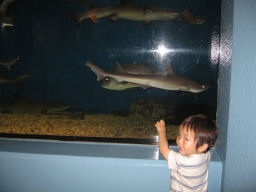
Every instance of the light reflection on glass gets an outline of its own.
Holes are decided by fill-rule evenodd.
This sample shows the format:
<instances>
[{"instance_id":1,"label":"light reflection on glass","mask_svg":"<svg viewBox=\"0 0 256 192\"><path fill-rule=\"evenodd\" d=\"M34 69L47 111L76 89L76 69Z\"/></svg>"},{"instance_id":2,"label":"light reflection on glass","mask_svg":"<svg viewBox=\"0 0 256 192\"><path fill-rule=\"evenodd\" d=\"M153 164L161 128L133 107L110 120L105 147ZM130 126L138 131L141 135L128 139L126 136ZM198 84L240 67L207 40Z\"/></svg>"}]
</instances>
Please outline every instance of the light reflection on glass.
<instances>
[{"instance_id":1,"label":"light reflection on glass","mask_svg":"<svg viewBox=\"0 0 256 192\"><path fill-rule=\"evenodd\" d=\"M212 32L211 45L211 67L215 68L217 67L219 62L220 48L219 41L220 41L218 32L219 31L215 30Z\"/></svg>"},{"instance_id":2,"label":"light reflection on glass","mask_svg":"<svg viewBox=\"0 0 256 192\"><path fill-rule=\"evenodd\" d=\"M159 44L157 48L158 49L153 50L153 52L157 53L162 57L166 56L168 53L173 52L173 50L166 47L165 46L164 44Z\"/></svg>"}]
</instances>

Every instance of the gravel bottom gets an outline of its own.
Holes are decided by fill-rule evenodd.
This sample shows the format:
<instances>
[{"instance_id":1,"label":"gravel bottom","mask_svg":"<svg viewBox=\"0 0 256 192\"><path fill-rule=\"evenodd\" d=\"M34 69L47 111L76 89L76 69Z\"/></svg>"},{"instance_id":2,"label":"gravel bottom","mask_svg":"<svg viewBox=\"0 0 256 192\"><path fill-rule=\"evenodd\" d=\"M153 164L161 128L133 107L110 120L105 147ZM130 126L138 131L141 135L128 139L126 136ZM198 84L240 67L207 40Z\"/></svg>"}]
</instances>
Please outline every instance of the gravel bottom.
<instances>
[{"instance_id":1,"label":"gravel bottom","mask_svg":"<svg viewBox=\"0 0 256 192\"><path fill-rule=\"evenodd\" d=\"M79 113L60 113L56 114L0 114L0 133L15 134L45 135L62 136L96 137L111 138L123 138L150 139L157 135L157 132L154 126L155 120L150 119L146 119L139 117L126 117L122 116L101 114L93 115L86 115ZM172 140L176 138L178 133L178 125L167 125L167 136L168 140Z\"/></svg>"}]
</instances>

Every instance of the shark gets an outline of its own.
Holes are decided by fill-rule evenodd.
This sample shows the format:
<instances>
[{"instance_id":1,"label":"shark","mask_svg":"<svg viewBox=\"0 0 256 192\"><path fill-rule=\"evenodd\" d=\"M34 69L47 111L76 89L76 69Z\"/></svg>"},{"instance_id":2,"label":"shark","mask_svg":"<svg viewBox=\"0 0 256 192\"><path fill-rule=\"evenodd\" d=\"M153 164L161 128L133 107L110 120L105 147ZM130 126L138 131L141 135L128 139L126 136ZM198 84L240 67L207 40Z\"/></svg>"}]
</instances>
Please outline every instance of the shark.
<instances>
[{"instance_id":1,"label":"shark","mask_svg":"<svg viewBox=\"0 0 256 192\"><path fill-rule=\"evenodd\" d=\"M18 76L14 78L9 78L2 75L0 75L0 84L7 83L18 83L30 77L32 75L29 73L25 73L25 74Z\"/></svg>"},{"instance_id":2,"label":"shark","mask_svg":"<svg viewBox=\"0 0 256 192\"><path fill-rule=\"evenodd\" d=\"M12 65L16 63L20 58L19 56L15 56L17 57L12 58L7 61L3 62L0 62L0 66L1 65L5 67L9 70L10 70Z\"/></svg>"},{"instance_id":3,"label":"shark","mask_svg":"<svg viewBox=\"0 0 256 192\"><path fill-rule=\"evenodd\" d=\"M0 5L0 20L1 28L10 27L14 26L13 23L13 18L7 15L8 8L10 4L14 2L16 0L2 0L1 4Z\"/></svg>"},{"instance_id":4,"label":"shark","mask_svg":"<svg viewBox=\"0 0 256 192\"><path fill-rule=\"evenodd\" d=\"M70 108L70 105L64 104L60 104L55 102L43 101L35 100L31 100L19 97L16 97L13 101L8 104L4 104L0 105L0 112L5 113L19 114L22 113L32 114L37 113L52 113L61 112Z\"/></svg>"},{"instance_id":5,"label":"shark","mask_svg":"<svg viewBox=\"0 0 256 192\"><path fill-rule=\"evenodd\" d=\"M183 12L179 12L173 11L168 8L163 8L151 6L141 6L132 4L129 0L123 0L121 4L117 6L112 6L100 8L94 7L96 6L91 6L91 10L81 14L76 14L70 13L70 15L75 21L79 25L82 21L86 19L90 19L94 22L101 18L110 18L110 20L115 21L119 19L123 19L127 20L143 22L147 24L153 21L166 20L173 20L184 21L188 23L188 25L195 24L200 24L204 23L204 19L194 15L187 10Z\"/></svg>"},{"instance_id":6,"label":"shark","mask_svg":"<svg viewBox=\"0 0 256 192\"><path fill-rule=\"evenodd\" d=\"M136 63L130 64L121 64L118 62L117 62L115 67L111 68L110 71L112 73L132 74L150 74L160 71L154 65L150 64L134 64ZM142 85L134 83L126 82L125 81L119 82L117 81L113 78L107 76L100 80L101 87L106 88L104 89L116 90L120 91L139 87L143 87Z\"/></svg>"},{"instance_id":7,"label":"shark","mask_svg":"<svg viewBox=\"0 0 256 192\"><path fill-rule=\"evenodd\" d=\"M206 85L202 85L196 82L181 76L175 74L170 64L169 63L167 69L161 72L149 74L125 74L113 73L107 72L101 68L95 65L91 62L87 60L86 65L86 66L90 68L97 76L97 80L99 81L105 78L105 77L109 77L113 78L118 82L128 82L132 83L139 84L143 87L146 88L152 87L166 90L181 91L196 93L198 93L206 90L210 87Z\"/></svg>"}]
</instances>

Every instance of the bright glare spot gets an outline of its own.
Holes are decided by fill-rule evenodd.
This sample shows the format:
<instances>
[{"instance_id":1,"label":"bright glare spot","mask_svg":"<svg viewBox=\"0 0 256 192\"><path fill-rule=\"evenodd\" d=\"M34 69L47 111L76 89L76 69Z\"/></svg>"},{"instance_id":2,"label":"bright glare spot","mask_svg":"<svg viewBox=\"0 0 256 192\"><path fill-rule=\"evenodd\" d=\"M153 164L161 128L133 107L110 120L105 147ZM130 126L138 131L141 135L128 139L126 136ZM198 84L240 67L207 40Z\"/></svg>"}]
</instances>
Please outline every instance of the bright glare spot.
<instances>
[{"instance_id":1,"label":"bright glare spot","mask_svg":"<svg viewBox=\"0 0 256 192\"><path fill-rule=\"evenodd\" d=\"M172 50L167 48L162 44L160 44L157 48L157 49L153 51L157 53L162 57L171 52L172 52Z\"/></svg>"}]
</instances>

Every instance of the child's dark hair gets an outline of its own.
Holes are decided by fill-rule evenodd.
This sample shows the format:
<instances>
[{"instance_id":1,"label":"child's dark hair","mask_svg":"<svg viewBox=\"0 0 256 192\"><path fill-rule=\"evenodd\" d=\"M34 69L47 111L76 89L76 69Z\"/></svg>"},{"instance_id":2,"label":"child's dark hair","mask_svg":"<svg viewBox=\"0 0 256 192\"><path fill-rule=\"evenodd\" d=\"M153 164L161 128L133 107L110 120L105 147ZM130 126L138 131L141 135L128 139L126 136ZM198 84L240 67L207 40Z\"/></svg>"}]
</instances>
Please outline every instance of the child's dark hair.
<instances>
[{"instance_id":1,"label":"child's dark hair","mask_svg":"<svg viewBox=\"0 0 256 192\"><path fill-rule=\"evenodd\" d=\"M214 145L217 138L217 129L216 125L212 120L205 116L201 114L197 114L197 115L190 116L183 121L180 126L180 128L186 128L186 129L194 131L195 135L195 141L197 142L196 147L197 149L204 144L208 144L208 147L206 151L203 152L206 152Z\"/></svg>"}]
</instances>

